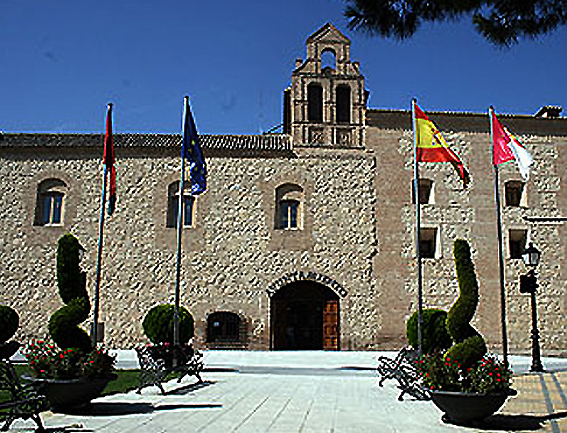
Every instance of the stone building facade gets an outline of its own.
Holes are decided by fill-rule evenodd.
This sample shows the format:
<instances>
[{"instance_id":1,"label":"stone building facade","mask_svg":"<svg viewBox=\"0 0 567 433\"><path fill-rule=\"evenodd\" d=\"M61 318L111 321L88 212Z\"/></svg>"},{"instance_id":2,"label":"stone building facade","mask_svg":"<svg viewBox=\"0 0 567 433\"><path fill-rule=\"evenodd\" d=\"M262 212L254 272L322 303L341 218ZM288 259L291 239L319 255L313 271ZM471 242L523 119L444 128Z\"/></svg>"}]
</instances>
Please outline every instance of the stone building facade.
<instances>
[{"instance_id":1,"label":"stone building facade","mask_svg":"<svg viewBox=\"0 0 567 433\"><path fill-rule=\"evenodd\" d=\"M209 173L207 193L187 201L191 211L184 222L181 275L181 302L196 319L196 343L202 347L264 349L319 349L336 350L398 348L405 344L404 322L416 308L415 207L412 201L413 162L411 112L369 109L360 65L350 59L350 41L329 23L307 39L307 58L297 60L284 100L283 133L259 135L205 135L201 136ZM1 250L0 276L3 287L0 302L18 309L21 318L20 337L45 336L48 318L60 305L55 279L55 254L58 237L71 231L87 251L81 263L88 272L88 287L94 293L100 203L102 136L94 134L7 134L0 135ZM150 307L174 300L176 252L175 206L178 199L181 136L162 134L116 134L115 139L119 195L116 212L105 223L100 311L107 346L129 348L144 340L140 323ZM516 254L529 240L544 252L538 271L540 286L538 301L543 354L564 353L567 341L563 332L567 302L566 232L561 217L567 216L567 178L562 170L567 164L567 120L555 115L553 107L546 112L551 116L503 116L502 121L521 138L537 163L528 182L524 184L512 163L501 166L499 187L502 192L509 346L513 353L527 353L530 348L530 300L518 290L518 277L526 270ZM431 257L423 260L425 306L448 308L458 294L451 249L455 238L465 238L471 243L481 290L480 304L474 324L487 338L491 351L500 351L500 301L494 193L488 115L468 113L429 113L471 172L472 185L464 192L450 164L420 164L420 178L429 194L422 196L422 236ZM326 66L321 60L326 56L332 60Z\"/></svg>"}]
</instances>

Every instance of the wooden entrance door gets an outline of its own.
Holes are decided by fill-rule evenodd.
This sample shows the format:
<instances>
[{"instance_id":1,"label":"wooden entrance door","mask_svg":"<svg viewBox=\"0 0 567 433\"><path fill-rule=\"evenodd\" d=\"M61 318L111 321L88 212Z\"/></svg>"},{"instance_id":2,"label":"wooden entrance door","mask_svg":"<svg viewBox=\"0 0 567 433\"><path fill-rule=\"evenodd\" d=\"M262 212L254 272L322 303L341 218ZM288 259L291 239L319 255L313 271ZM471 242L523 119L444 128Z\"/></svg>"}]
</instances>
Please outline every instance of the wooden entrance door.
<instances>
[{"instance_id":1,"label":"wooden entrance door","mask_svg":"<svg viewBox=\"0 0 567 433\"><path fill-rule=\"evenodd\" d=\"M339 302L336 300L327 300L323 312L323 350L340 350L339 343Z\"/></svg>"}]
</instances>

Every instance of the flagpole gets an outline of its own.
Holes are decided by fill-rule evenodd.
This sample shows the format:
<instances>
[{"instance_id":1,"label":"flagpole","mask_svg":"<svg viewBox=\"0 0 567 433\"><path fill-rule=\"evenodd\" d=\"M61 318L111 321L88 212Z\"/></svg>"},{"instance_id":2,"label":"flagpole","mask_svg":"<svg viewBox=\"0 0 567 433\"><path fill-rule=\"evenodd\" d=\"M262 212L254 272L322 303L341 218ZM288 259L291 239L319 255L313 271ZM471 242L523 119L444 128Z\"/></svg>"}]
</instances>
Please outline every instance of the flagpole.
<instances>
[{"instance_id":1,"label":"flagpole","mask_svg":"<svg viewBox=\"0 0 567 433\"><path fill-rule=\"evenodd\" d=\"M174 315L174 345L177 349L180 343L179 315L180 305L180 286L181 264L182 229L183 227L184 181L185 173L185 157L182 150L180 185L179 188L179 200L177 226L177 248L176 271L175 292ZM182 140L185 137L188 105L188 96L184 96L183 129L183 133Z\"/></svg>"},{"instance_id":2,"label":"flagpole","mask_svg":"<svg viewBox=\"0 0 567 433\"><path fill-rule=\"evenodd\" d=\"M106 195L107 185L107 179L108 167L105 160L104 163L103 182L99 226L99 235L98 242L97 261L96 278L94 298L92 332L91 331L93 348L96 348L98 337L98 325L99 307L100 289L102 265L103 235L105 216ZM113 104L109 103L107 106L107 123L109 118L112 114L112 110ZM104 146L106 146L106 136L105 138L105 142Z\"/></svg>"},{"instance_id":3,"label":"flagpole","mask_svg":"<svg viewBox=\"0 0 567 433\"><path fill-rule=\"evenodd\" d=\"M416 100L415 97L412 101L412 121L414 136L414 181L413 185L414 199L416 207L416 232L415 230L416 244L417 272L418 286L418 322L417 326L418 336L418 354L422 355L423 343L422 329L423 323L423 311L422 266L420 242L420 218L419 181L419 168L417 154L418 141L415 111Z\"/></svg>"},{"instance_id":4,"label":"flagpole","mask_svg":"<svg viewBox=\"0 0 567 433\"><path fill-rule=\"evenodd\" d=\"M508 348L506 318L506 300L505 277L505 273L503 251L503 241L501 215L501 210L499 184L499 179L498 166L494 162L494 142L493 119L494 113L492 105L489 109L489 115L491 139L495 185L495 194L497 221L498 250L499 260L500 297L501 311L502 346L504 363L508 366Z\"/></svg>"}]
</instances>

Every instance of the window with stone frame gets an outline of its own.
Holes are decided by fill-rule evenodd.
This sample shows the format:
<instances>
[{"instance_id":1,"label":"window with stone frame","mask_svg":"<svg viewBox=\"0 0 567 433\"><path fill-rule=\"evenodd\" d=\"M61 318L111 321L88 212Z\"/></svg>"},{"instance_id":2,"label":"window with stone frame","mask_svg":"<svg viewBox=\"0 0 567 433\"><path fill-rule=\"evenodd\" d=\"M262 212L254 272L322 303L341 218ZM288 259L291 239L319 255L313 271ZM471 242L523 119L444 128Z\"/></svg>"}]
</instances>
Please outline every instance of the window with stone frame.
<instances>
[{"instance_id":1,"label":"window with stone frame","mask_svg":"<svg viewBox=\"0 0 567 433\"><path fill-rule=\"evenodd\" d=\"M276 189L275 218L275 228L283 230L300 230L303 226L302 206L303 194L303 189L298 185L289 183L280 186Z\"/></svg>"},{"instance_id":2,"label":"window with stone frame","mask_svg":"<svg viewBox=\"0 0 567 433\"><path fill-rule=\"evenodd\" d=\"M437 241L438 233L437 228L420 228L420 254L421 258L430 259L435 259L437 255L438 239Z\"/></svg>"},{"instance_id":3,"label":"window with stone frame","mask_svg":"<svg viewBox=\"0 0 567 433\"><path fill-rule=\"evenodd\" d=\"M242 320L236 313L223 311L219 311L210 314L207 319L207 342L212 343L230 343L241 342L243 338L241 334Z\"/></svg>"},{"instance_id":4,"label":"window with stone frame","mask_svg":"<svg viewBox=\"0 0 567 433\"><path fill-rule=\"evenodd\" d=\"M526 198L525 183L517 180L505 182L505 206L515 207L526 206L527 202Z\"/></svg>"},{"instance_id":5,"label":"window with stone frame","mask_svg":"<svg viewBox=\"0 0 567 433\"><path fill-rule=\"evenodd\" d=\"M40 182L37 189L36 203L34 219L34 225L40 226L63 225L64 209L64 199L67 192L67 186L65 182L59 179L51 178Z\"/></svg>"},{"instance_id":6,"label":"window with stone frame","mask_svg":"<svg viewBox=\"0 0 567 433\"><path fill-rule=\"evenodd\" d=\"M509 229L509 255L510 259L521 259L527 243L527 234L528 234L526 229Z\"/></svg>"},{"instance_id":7,"label":"window with stone frame","mask_svg":"<svg viewBox=\"0 0 567 433\"><path fill-rule=\"evenodd\" d=\"M420 178L418 182L418 186L419 202L421 204L434 204L433 185L433 181L429 179ZM413 180L411 185L412 195L412 203L415 204L415 193Z\"/></svg>"},{"instance_id":8,"label":"window with stone frame","mask_svg":"<svg viewBox=\"0 0 567 433\"><path fill-rule=\"evenodd\" d=\"M178 181L169 185L168 190L168 197L167 218L166 227L171 228L175 228L177 227L179 211L179 186L180 182ZM183 205L183 227L194 227L195 197L192 196L184 190Z\"/></svg>"}]
</instances>

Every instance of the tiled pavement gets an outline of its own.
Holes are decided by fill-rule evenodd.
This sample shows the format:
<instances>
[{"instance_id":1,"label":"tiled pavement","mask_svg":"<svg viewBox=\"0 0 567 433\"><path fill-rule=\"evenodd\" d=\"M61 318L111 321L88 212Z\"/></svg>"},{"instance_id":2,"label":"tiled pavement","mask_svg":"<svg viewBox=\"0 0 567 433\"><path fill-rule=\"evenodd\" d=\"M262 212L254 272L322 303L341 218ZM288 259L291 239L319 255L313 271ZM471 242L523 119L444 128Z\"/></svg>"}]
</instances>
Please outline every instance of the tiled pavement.
<instances>
[{"instance_id":1,"label":"tiled pavement","mask_svg":"<svg viewBox=\"0 0 567 433\"><path fill-rule=\"evenodd\" d=\"M474 428L468 428L445 424L441 420L441 413L431 402L411 400L397 401L398 391L392 382L379 387L373 371L348 368L339 369L336 365L366 367L377 354L361 353L335 356L336 360L322 363L320 356L333 358L332 354L309 353L292 360L298 355L266 354L220 354L208 358L207 366L226 367L230 364L240 371L208 372L204 374L205 384L196 387L190 378L179 384L174 381L166 384L167 396L162 396L156 388L146 388L140 396L134 392L104 397L96 400L89 411L79 414L64 414L45 412L42 417L50 432L130 432L134 433L157 432L280 432L284 433L301 432L315 433L324 432L445 432L449 431L488 432L515 431L567 432L567 369L557 364L552 372L517 375L513 383L519 394L508 401L500 413ZM19 421L14 426L15 430L31 430L33 423Z\"/></svg>"}]
</instances>

